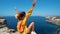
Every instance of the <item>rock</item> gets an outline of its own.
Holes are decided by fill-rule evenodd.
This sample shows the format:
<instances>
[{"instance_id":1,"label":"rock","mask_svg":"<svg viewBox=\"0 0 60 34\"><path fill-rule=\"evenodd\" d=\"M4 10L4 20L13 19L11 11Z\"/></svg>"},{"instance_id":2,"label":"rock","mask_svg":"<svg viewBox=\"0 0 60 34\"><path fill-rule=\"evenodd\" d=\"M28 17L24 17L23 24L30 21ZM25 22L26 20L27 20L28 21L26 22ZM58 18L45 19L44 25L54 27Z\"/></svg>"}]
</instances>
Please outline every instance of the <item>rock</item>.
<instances>
[{"instance_id":1,"label":"rock","mask_svg":"<svg viewBox=\"0 0 60 34\"><path fill-rule=\"evenodd\" d=\"M2 24L5 24L6 22L6 20L4 19L0 19L0 23Z\"/></svg>"},{"instance_id":2,"label":"rock","mask_svg":"<svg viewBox=\"0 0 60 34\"><path fill-rule=\"evenodd\" d=\"M0 24L6 24L6 19L4 17L0 17Z\"/></svg>"},{"instance_id":3,"label":"rock","mask_svg":"<svg viewBox=\"0 0 60 34\"><path fill-rule=\"evenodd\" d=\"M60 29L58 29L57 34L60 34Z\"/></svg>"},{"instance_id":4,"label":"rock","mask_svg":"<svg viewBox=\"0 0 60 34\"><path fill-rule=\"evenodd\" d=\"M11 34L6 32L5 32L1 32L0 34Z\"/></svg>"},{"instance_id":5,"label":"rock","mask_svg":"<svg viewBox=\"0 0 60 34\"><path fill-rule=\"evenodd\" d=\"M8 28L6 27L4 27L0 29L1 32L5 32L6 31L7 33Z\"/></svg>"},{"instance_id":6,"label":"rock","mask_svg":"<svg viewBox=\"0 0 60 34\"><path fill-rule=\"evenodd\" d=\"M8 27L4 27L0 29L0 34L21 34L21 33L13 29L9 29Z\"/></svg>"},{"instance_id":7,"label":"rock","mask_svg":"<svg viewBox=\"0 0 60 34\"><path fill-rule=\"evenodd\" d=\"M6 27L6 25L0 25L0 28Z\"/></svg>"},{"instance_id":8,"label":"rock","mask_svg":"<svg viewBox=\"0 0 60 34\"><path fill-rule=\"evenodd\" d=\"M13 29L9 29L8 32L16 33L14 32L17 32Z\"/></svg>"},{"instance_id":9,"label":"rock","mask_svg":"<svg viewBox=\"0 0 60 34\"><path fill-rule=\"evenodd\" d=\"M14 34L21 34L21 33L16 31L15 33L11 33Z\"/></svg>"}]
</instances>

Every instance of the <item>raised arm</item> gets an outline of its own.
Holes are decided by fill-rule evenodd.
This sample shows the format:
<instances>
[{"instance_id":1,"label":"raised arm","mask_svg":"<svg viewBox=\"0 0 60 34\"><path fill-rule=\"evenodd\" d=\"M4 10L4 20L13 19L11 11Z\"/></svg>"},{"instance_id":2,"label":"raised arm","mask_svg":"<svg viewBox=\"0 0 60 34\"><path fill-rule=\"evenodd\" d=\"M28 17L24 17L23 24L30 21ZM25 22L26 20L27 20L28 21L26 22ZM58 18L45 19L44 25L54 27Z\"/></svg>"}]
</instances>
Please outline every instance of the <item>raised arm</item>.
<instances>
[{"instance_id":1,"label":"raised arm","mask_svg":"<svg viewBox=\"0 0 60 34\"><path fill-rule=\"evenodd\" d=\"M15 8L16 14L15 13L15 18L18 18L19 14L18 15L18 10L19 9Z\"/></svg>"},{"instance_id":2,"label":"raised arm","mask_svg":"<svg viewBox=\"0 0 60 34\"><path fill-rule=\"evenodd\" d=\"M16 14L18 14L18 10L19 9L15 8Z\"/></svg>"},{"instance_id":3,"label":"raised arm","mask_svg":"<svg viewBox=\"0 0 60 34\"><path fill-rule=\"evenodd\" d=\"M36 3L36 0L34 0L34 3L33 1L32 6L26 15L27 18L31 15L34 7Z\"/></svg>"}]
</instances>

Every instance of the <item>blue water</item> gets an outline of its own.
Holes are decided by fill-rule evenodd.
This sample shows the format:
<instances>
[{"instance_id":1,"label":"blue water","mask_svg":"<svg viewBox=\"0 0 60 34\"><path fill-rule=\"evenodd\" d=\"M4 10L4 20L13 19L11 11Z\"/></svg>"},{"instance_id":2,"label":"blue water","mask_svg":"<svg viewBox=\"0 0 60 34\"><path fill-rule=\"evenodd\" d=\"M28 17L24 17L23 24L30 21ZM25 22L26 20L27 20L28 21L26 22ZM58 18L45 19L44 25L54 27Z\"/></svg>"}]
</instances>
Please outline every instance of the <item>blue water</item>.
<instances>
[{"instance_id":1,"label":"blue water","mask_svg":"<svg viewBox=\"0 0 60 34\"><path fill-rule=\"evenodd\" d=\"M35 22L35 30L37 34L55 34L57 30L57 26L52 24L50 24L44 20L46 20L46 18L45 17L37 16L33 16L29 17L29 19L27 21L27 27L31 22ZM7 22L7 25L11 28L15 29L16 31L17 20L17 18L16 20L14 16L6 16L5 18Z\"/></svg>"}]
</instances>

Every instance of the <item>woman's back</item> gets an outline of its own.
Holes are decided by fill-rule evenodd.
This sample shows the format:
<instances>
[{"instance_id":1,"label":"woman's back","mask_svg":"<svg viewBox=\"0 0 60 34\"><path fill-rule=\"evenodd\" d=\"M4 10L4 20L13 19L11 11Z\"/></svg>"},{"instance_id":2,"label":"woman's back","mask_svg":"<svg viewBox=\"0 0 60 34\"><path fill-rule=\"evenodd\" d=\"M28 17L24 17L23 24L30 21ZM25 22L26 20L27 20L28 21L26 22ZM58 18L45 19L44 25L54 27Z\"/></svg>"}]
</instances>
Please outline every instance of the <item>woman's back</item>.
<instances>
[{"instance_id":1,"label":"woman's back","mask_svg":"<svg viewBox=\"0 0 60 34\"><path fill-rule=\"evenodd\" d=\"M23 31L24 27L23 29L24 24L23 26L22 21L18 21L17 28L18 32L23 32Z\"/></svg>"}]
</instances>

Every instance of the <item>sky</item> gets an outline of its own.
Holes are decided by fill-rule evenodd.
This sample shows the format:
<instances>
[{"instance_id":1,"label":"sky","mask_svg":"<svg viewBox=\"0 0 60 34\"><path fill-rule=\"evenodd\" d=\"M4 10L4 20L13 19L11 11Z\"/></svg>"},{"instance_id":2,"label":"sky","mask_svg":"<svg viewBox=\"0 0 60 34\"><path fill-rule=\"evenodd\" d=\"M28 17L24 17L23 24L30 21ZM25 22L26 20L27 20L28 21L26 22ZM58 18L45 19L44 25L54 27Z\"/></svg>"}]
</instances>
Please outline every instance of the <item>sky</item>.
<instances>
[{"instance_id":1,"label":"sky","mask_svg":"<svg viewBox=\"0 0 60 34\"><path fill-rule=\"evenodd\" d=\"M0 16L14 16L16 14L15 7L19 9L18 10L19 12L24 11L27 13L30 8L31 8L33 0L0 0ZM60 16L60 0L36 0L36 4L34 8L31 16Z\"/></svg>"}]
</instances>

